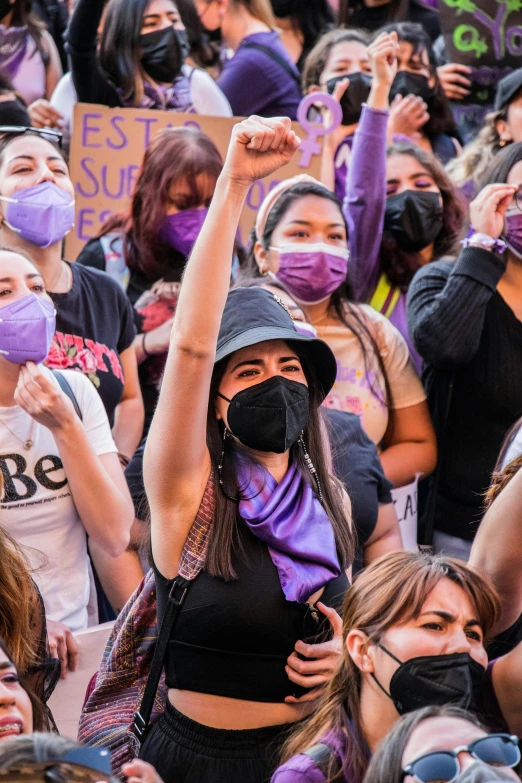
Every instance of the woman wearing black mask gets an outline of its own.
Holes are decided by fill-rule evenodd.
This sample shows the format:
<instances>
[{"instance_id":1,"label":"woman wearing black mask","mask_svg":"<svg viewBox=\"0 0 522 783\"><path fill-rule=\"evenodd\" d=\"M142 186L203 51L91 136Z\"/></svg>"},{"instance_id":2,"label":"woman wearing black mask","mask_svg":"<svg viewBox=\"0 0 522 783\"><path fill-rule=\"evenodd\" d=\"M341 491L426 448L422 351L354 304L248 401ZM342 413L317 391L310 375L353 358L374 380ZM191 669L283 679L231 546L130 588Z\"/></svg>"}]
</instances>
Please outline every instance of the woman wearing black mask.
<instances>
[{"instance_id":1,"label":"woman wearing black mask","mask_svg":"<svg viewBox=\"0 0 522 783\"><path fill-rule=\"evenodd\" d=\"M522 239L519 183L522 177L522 143L518 143L497 154L483 181L483 188L470 206L471 233L455 263L440 261L419 271L412 282L408 299L408 320L411 337L424 362L429 404L439 437L440 470L437 490L433 494L430 524L435 530L434 544L439 549L466 557L483 513L482 498L488 487L504 437L522 413L522 379L520 375L520 342L522 335Z\"/></svg>"},{"instance_id":2,"label":"woman wearing black mask","mask_svg":"<svg viewBox=\"0 0 522 783\"><path fill-rule=\"evenodd\" d=\"M389 140L396 134L403 134L413 139L417 145L428 152L432 152L445 165L460 153L461 147L456 138L457 131L449 103L444 93L437 74L434 54L430 40L421 25L408 22L389 25L383 29L387 32L396 32L398 40L397 71L390 93L390 118L388 132ZM425 113L417 114L411 111L412 101L415 97L420 98L426 105Z\"/></svg>"},{"instance_id":3,"label":"woman wearing black mask","mask_svg":"<svg viewBox=\"0 0 522 783\"><path fill-rule=\"evenodd\" d=\"M330 677L339 655L338 638L330 639L328 619L340 633L340 619L332 607L339 606L347 586L346 571L354 552L347 495L329 473L329 462L320 419L320 404L334 383L337 365L329 348L321 341L298 332L288 311L277 297L263 289L236 289L228 294L235 235L243 204L252 182L269 175L290 160L300 142L291 129L290 119L264 120L252 117L236 126L208 214L186 266L174 321L163 383L145 451L144 476L151 514L152 544L160 619L175 577L191 579L170 640L164 666L169 694L166 712L147 737L140 754L167 780L262 782L274 768L273 756L288 725L313 711L320 689Z\"/></svg>"},{"instance_id":4,"label":"woman wearing black mask","mask_svg":"<svg viewBox=\"0 0 522 783\"><path fill-rule=\"evenodd\" d=\"M318 774L320 766L327 781L340 780L346 783L361 783L372 755L402 714L424 707L450 703L480 714L492 730L517 734L522 730L520 668L521 647L489 664L484 644L501 625L497 593L488 579L458 560L419 553L402 552L383 556L358 576L346 596L343 613L343 658L312 717L298 728L287 744L284 756L288 759L272 778L272 783L307 783L324 780ZM316 744L324 744L328 749L318 754Z\"/></svg>"},{"instance_id":5,"label":"woman wearing black mask","mask_svg":"<svg viewBox=\"0 0 522 783\"><path fill-rule=\"evenodd\" d=\"M388 111L365 106L354 139L343 208L348 226L350 257L349 276L356 300L369 303L393 323L406 340L417 369L421 370L421 360L409 336L406 311L406 297L409 285L418 268L455 251L464 219L464 208L456 191L436 158L413 143L399 143L386 148ZM395 32L382 34L395 37Z\"/></svg>"},{"instance_id":6,"label":"woman wearing black mask","mask_svg":"<svg viewBox=\"0 0 522 783\"><path fill-rule=\"evenodd\" d=\"M106 0L78 0L67 33L68 48L74 84L79 102L102 104L111 107L119 106L217 114L227 114L219 108L228 104L218 87L204 71L188 68L184 64L190 48L181 17L173 0L111 0L107 7L99 51L97 52L97 34Z\"/></svg>"}]
</instances>

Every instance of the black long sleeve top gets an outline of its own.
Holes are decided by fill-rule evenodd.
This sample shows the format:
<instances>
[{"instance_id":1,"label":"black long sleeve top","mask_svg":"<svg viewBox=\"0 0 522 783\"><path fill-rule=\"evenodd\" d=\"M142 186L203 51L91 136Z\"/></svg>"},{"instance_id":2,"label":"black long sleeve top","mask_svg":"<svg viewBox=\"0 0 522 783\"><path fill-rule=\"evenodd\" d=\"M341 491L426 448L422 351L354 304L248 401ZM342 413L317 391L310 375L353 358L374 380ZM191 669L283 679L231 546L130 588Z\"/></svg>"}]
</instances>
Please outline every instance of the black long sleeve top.
<instances>
[{"instance_id":1,"label":"black long sleeve top","mask_svg":"<svg viewBox=\"0 0 522 783\"><path fill-rule=\"evenodd\" d=\"M487 488L503 440L508 430L522 414L522 325L496 289L506 265L500 257L486 250L471 247L463 250L456 262L434 262L420 269L411 284L408 297L408 322L411 338L424 363L423 379L426 387L430 409L438 436L441 467L435 516L435 529L468 540L473 538L483 513L483 494ZM453 378L453 392L444 428L450 378Z\"/></svg>"}]
</instances>

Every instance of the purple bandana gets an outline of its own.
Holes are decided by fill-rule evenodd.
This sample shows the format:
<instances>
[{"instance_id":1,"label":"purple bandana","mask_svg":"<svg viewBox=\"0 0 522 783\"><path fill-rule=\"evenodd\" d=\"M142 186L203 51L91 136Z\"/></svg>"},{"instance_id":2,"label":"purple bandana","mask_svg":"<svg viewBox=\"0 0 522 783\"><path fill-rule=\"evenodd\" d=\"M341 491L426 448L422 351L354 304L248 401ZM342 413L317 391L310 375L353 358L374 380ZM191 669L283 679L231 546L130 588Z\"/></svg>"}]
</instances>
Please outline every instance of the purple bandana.
<instances>
[{"instance_id":1,"label":"purple bandana","mask_svg":"<svg viewBox=\"0 0 522 783\"><path fill-rule=\"evenodd\" d=\"M136 106L133 99L124 101L124 105L128 107L167 110L190 113L195 113L192 101L190 79L186 76L182 75L176 79L174 83L168 87L164 87L160 85L153 86L149 81L143 81L144 90L144 94L138 106Z\"/></svg>"},{"instance_id":2,"label":"purple bandana","mask_svg":"<svg viewBox=\"0 0 522 783\"><path fill-rule=\"evenodd\" d=\"M332 525L310 484L304 478L294 464L290 465L282 481L278 484L270 473L261 466L250 467L239 458L238 474L241 497L251 499L239 501L239 514L255 536L268 546L271 558L277 569L282 589L286 600L304 603L318 590L341 574Z\"/></svg>"},{"instance_id":3,"label":"purple bandana","mask_svg":"<svg viewBox=\"0 0 522 783\"><path fill-rule=\"evenodd\" d=\"M5 28L6 27L0 23L0 69L6 72L11 79L15 76L26 53L28 38L27 26Z\"/></svg>"}]
</instances>

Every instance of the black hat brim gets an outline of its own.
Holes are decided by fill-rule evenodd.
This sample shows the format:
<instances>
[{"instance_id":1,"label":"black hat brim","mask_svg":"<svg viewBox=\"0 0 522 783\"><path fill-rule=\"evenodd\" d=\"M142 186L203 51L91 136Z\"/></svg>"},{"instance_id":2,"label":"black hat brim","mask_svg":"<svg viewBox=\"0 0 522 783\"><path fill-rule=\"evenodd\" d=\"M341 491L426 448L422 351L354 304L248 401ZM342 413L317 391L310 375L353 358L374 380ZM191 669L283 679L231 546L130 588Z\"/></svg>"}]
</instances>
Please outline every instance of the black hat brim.
<instances>
[{"instance_id":1,"label":"black hat brim","mask_svg":"<svg viewBox=\"0 0 522 783\"><path fill-rule=\"evenodd\" d=\"M269 326L252 328L236 335L219 347L216 353L216 362L229 356L238 350L270 340L283 340L287 342L299 342L299 352L305 355L308 361L313 365L319 385L319 392L322 401L327 396L335 383L337 372L337 363L334 355L327 343L320 339L305 335L292 329L282 327Z\"/></svg>"}]
</instances>

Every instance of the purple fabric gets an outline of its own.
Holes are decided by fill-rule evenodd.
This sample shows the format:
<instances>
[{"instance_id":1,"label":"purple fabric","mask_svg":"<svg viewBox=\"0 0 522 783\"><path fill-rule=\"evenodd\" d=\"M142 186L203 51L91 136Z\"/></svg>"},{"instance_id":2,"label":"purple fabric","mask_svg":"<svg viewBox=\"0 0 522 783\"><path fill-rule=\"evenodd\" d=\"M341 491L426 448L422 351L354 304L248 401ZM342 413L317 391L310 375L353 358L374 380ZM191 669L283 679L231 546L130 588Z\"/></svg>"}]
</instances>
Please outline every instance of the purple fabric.
<instances>
[{"instance_id":1,"label":"purple fabric","mask_svg":"<svg viewBox=\"0 0 522 783\"><path fill-rule=\"evenodd\" d=\"M346 190L348 171L348 161L354 142L354 135L345 138L338 147L335 154L335 162L334 166L335 174L335 183L334 187L335 193L342 203L346 196Z\"/></svg>"},{"instance_id":2,"label":"purple fabric","mask_svg":"<svg viewBox=\"0 0 522 783\"><path fill-rule=\"evenodd\" d=\"M163 220L163 224L160 233L161 239L188 258L198 237L204 222L208 213L208 209L186 209L172 215L166 215Z\"/></svg>"},{"instance_id":3,"label":"purple fabric","mask_svg":"<svg viewBox=\"0 0 522 783\"><path fill-rule=\"evenodd\" d=\"M1 42L0 49L0 69L7 73L11 79L15 76L25 56L28 42L28 34L26 26L6 28L4 25L0 24L0 38Z\"/></svg>"},{"instance_id":4,"label":"purple fabric","mask_svg":"<svg viewBox=\"0 0 522 783\"><path fill-rule=\"evenodd\" d=\"M247 499L239 501L239 514L255 536L268 546L271 558L278 571L281 587L287 600L303 603L315 592L340 575L341 571L337 555L334 533L329 519L311 486L303 477L294 464L290 465L282 481L278 484L270 473L262 466L248 465L237 454L240 496Z\"/></svg>"},{"instance_id":5,"label":"purple fabric","mask_svg":"<svg viewBox=\"0 0 522 783\"><path fill-rule=\"evenodd\" d=\"M348 227L350 257L348 275L353 287L355 301L370 302L381 276L380 249L386 201L386 139L388 112L364 106L359 124L354 136L352 153L347 180L347 190L343 205L343 210ZM389 319L406 340L416 369L420 373L422 361L409 336L407 321L406 294L401 292L397 303Z\"/></svg>"},{"instance_id":6,"label":"purple fabric","mask_svg":"<svg viewBox=\"0 0 522 783\"><path fill-rule=\"evenodd\" d=\"M227 98L235 116L247 116L255 114L265 117L286 116L295 121L297 117L297 111L301 98L298 72L280 41L278 33L274 31L253 34L245 37L232 58L226 63L217 83ZM279 58L284 60L295 73L297 81L283 67L266 53L256 49L244 48L244 44L259 44L272 50Z\"/></svg>"},{"instance_id":7,"label":"purple fabric","mask_svg":"<svg viewBox=\"0 0 522 783\"><path fill-rule=\"evenodd\" d=\"M331 295L344 281L347 275L348 253L347 248L340 248L323 243L312 244L294 243L279 247L280 262L277 278L298 301L310 305L323 301Z\"/></svg>"},{"instance_id":8,"label":"purple fabric","mask_svg":"<svg viewBox=\"0 0 522 783\"><path fill-rule=\"evenodd\" d=\"M0 308L0 354L13 364L24 364L29 361L39 364L45 360L52 344L56 322L56 313L53 303L38 297L33 292Z\"/></svg>"},{"instance_id":9,"label":"purple fabric","mask_svg":"<svg viewBox=\"0 0 522 783\"><path fill-rule=\"evenodd\" d=\"M309 756L302 753L294 756L276 770L271 779L271 783L325 783L325 777L315 761ZM317 744L326 744L338 755L344 766L346 750L344 738L338 730L330 730L317 740ZM352 783L345 777L344 779L345 783Z\"/></svg>"},{"instance_id":10,"label":"purple fabric","mask_svg":"<svg viewBox=\"0 0 522 783\"><path fill-rule=\"evenodd\" d=\"M33 186L19 189L13 193L11 197L0 197L0 200L7 202L5 210L5 223L22 238L28 242L42 248L46 248L57 243L61 242L74 225L75 213L75 204L74 197L52 182L47 180Z\"/></svg>"},{"instance_id":11,"label":"purple fabric","mask_svg":"<svg viewBox=\"0 0 522 783\"><path fill-rule=\"evenodd\" d=\"M140 103L136 105L133 97L123 102L125 106L133 108L147 108L192 113L196 113L192 101L190 79L184 75L180 75L170 87L164 87L160 85L154 86L147 81L144 81L144 94L141 99Z\"/></svg>"}]
</instances>

